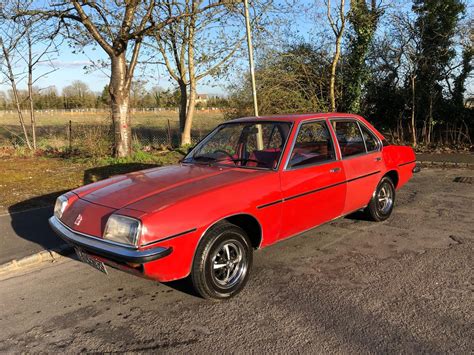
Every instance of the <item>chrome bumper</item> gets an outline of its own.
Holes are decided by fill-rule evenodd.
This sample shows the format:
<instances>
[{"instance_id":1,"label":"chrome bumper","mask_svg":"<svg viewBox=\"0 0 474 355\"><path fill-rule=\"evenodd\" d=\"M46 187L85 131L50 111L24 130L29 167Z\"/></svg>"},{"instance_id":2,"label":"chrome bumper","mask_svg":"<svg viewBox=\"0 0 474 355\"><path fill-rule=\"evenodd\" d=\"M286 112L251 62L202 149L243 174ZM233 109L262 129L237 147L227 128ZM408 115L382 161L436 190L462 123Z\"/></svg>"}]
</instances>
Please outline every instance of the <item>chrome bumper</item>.
<instances>
[{"instance_id":1,"label":"chrome bumper","mask_svg":"<svg viewBox=\"0 0 474 355\"><path fill-rule=\"evenodd\" d=\"M95 237L78 234L65 225L57 218L54 216L49 219L49 223L55 233L68 243L81 248L94 254L117 261L141 264L162 258L170 254L172 250L171 248L158 247L145 250L140 250L114 244Z\"/></svg>"}]
</instances>

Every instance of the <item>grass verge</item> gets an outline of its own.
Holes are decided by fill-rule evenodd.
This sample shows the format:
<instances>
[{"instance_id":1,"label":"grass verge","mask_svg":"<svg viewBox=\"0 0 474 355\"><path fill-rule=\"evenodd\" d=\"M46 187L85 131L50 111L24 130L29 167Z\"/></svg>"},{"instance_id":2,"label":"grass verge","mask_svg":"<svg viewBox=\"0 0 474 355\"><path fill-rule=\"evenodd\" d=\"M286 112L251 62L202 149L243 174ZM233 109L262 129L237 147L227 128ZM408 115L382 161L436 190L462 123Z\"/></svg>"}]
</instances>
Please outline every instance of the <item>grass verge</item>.
<instances>
[{"instance_id":1,"label":"grass verge","mask_svg":"<svg viewBox=\"0 0 474 355\"><path fill-rule=\"evenodd\" d=\"M111 158L93 158L95 159L18 156L3 157L0 161L0 213L15 212L26 209L47 206L53 204L57 196L64 192L85 184L97 181L116 175L158 166L170 165L178 162L183 155L181 151L167 151L151 153L140 151L128 158L119 159Z\"/></svg>"}]
</instances>

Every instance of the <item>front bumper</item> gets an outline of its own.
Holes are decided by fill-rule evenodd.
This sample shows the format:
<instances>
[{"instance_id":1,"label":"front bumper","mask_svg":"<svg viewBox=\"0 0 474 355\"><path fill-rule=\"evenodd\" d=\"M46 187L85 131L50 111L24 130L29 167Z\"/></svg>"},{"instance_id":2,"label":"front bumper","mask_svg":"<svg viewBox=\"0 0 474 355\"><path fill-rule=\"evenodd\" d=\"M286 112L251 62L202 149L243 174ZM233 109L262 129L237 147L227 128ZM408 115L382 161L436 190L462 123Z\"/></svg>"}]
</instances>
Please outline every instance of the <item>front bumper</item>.
<instances>
[{"instance_id":1,"label":"front bumper","mask_svg":"<svg viewBox=\"0 0 474 355\"><path fill-rule=\"evenodd\" d=\"M49 223L55 233L68 243L81 248L87 251L105 258L120 262L142 264L162 258L170 254L172 250L171 248L167 248L159 247L143 250L118 245L96 237L80 234L74 231L62 223L57 217L54 216L49 219Z\"/></svg>"}]
</instances>

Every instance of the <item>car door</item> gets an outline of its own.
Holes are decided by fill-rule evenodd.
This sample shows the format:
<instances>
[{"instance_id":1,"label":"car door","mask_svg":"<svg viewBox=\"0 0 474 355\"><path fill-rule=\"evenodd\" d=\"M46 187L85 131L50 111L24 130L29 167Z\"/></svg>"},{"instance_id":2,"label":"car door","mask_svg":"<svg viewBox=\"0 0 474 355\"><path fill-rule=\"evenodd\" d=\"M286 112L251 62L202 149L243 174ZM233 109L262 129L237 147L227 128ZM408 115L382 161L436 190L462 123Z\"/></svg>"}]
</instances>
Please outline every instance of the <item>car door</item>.
<instances>
[{"instance_id":1,"label":"car door","mask_svg":"<svg viewBox=\"0 0 474 355\"><path fill-rule=\"evenodd\" d=\"M347 190L345 199L344 214L347 214L366 206L369 202L374 191L381 178L382 163L381 144L374 134L364 125L355 119L335 119L330 121L338 142L339 148L346 177Z\"/></svg>"},{"instance_id":2,"label":"car door","mask_svg":"<svg viewBox=\"0 0 474 355\"><path fill-rule=\"evenodd\" d=\"M282 213L283 219L281 235L282 239L312 228L339 216L343 211L345 199L345 178L344 169L341 161L337 159L335 145L326 120L316 120L301 123L296 134L284 168L281 172L281 182L283 202L282 207Z\"/></svg>"}]
</instances>

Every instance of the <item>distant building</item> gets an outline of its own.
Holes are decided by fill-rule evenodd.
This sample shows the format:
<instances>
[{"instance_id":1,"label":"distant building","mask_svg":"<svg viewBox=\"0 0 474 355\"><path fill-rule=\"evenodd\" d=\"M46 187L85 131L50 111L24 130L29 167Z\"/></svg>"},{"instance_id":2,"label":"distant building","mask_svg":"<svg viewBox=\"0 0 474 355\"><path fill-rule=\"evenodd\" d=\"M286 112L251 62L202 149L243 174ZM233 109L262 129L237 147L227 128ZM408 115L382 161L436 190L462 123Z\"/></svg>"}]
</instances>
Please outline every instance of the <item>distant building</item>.
<instances>
[{"instance_id":1,"label":"distant building","mask_svg":"<svg viewBox=\"0 0 474 355\"><path fill-rule=\"evenodd\" d=\"M474 97L472 97L465 100L465 107L468 108L474 108Z\"/></svg>"},{"instance_id":2,"label":"distant building","mask_svg":"<svg viewBox=\"0 0 474 355\"><path fill-rule=\"evenodd\" d=\"M196 97L196 104L200 103L201 104L206 106L209 99L209 95L207 94L197 94Z\"/></svg>"}]
</instances>

